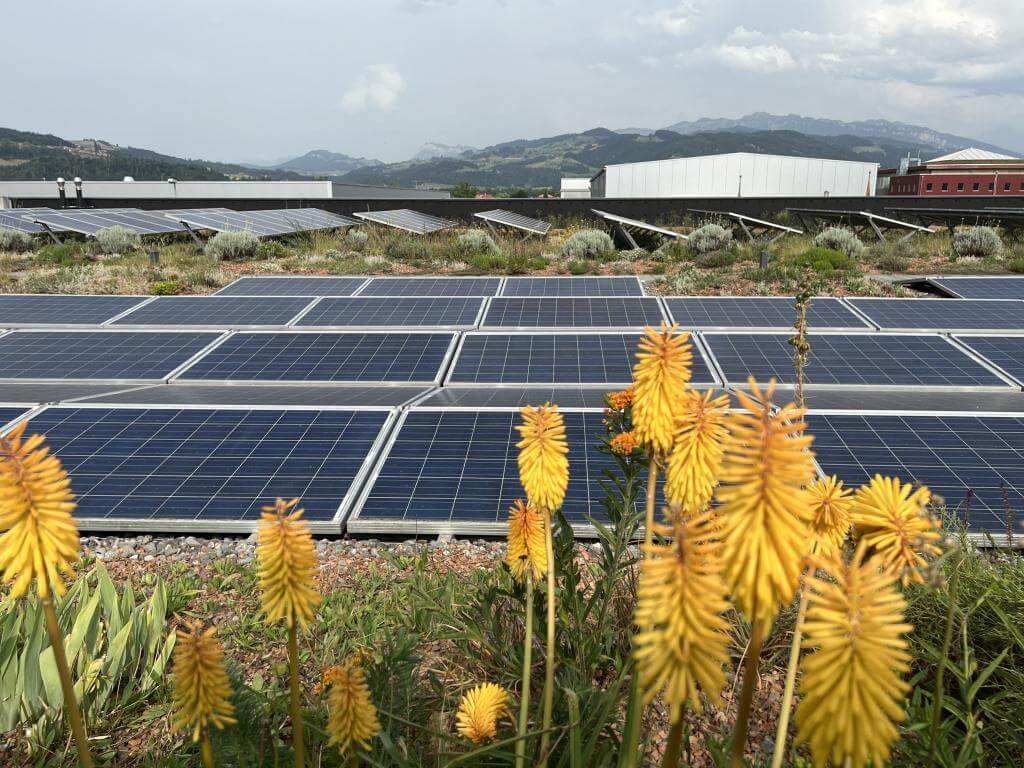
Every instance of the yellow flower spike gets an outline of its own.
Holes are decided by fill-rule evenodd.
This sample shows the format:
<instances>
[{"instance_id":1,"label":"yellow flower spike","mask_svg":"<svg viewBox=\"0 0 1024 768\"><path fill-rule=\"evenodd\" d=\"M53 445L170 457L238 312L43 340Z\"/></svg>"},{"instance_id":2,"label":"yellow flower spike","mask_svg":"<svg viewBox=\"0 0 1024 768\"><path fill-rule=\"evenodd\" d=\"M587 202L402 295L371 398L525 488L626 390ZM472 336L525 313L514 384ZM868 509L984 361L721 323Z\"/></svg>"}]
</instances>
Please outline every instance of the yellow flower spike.
<instances>
[{"instance_id":1,"label":"yellow flower spike","mask_svg":"<svg viewBox=\"0 0 1024 768\"><path fill-rule=\"evenodd\" d=\"M11 585L10 597L18 598L27 594L34 579L37 596L43 599L54 593L62 596L66 590L61 574L71 574L75 563L79 560L79 535L72 515L75 505L68 476L57 457L50 454L43 435L34 435L24 440L24 433L28 422L23 421L0 440L0 578Z\"/></svg>"},{"instance_id":2,"label":"yellow flower spike","mask_svg":"<svg viewBox=\"0 0 1024 768\"><path fill-rule=\"evenodd\" d=\"M528 570L535 583L547 573L547 560L545 542L545 523L543 515L532 506L525 504L520 500L516 500L509 512L507 540L508 544L506 562L514 578L521 582L525 581Z\"/></svg>"},{"instance_id":3,"label":"yellow flower spike","mask_svg":"<svg viewBox=\"0 0 1024 768\"><path fill-rule=\"evenodd\" d=\"M700 514L711 501L716 487L724 453L724 441L727 435L725 424L729 403L728 395L715 396L710 390L702 395L694 391L687 392L682 413L679 418L673 450L669 457L666 469L665 497L670 503L680 505L685 514Z\"/></svg>"},{"instance_id":4,"label":"yellow flower spike","mask_svg":"<svg viewBox=\"0 0 1024 768\"><path fill-rule=\"evenodd\" d=\"M268 623L283 619L290 628L298 624L304 629L313 617L322 597L316 589L317 555L308 524L302 519L303 509L296 509L299 499L287 501L278 498L275 504L264 506L257 534L257 550L258 570L264 614Z\"/></svg>"},{"instance_id":5,"label":"yellow flower spike","mask_svg":"<svg viewBox=\"0 0 1024 768\"><path fill-rule=\"evenodd\" d=\"M884 568L882 560L876 557L864 562L865 547L861 546L848 565L837 558L817 563L825 572L808 580L810 595L805 628L806 644L812 651L804 657L800 684L801 698L796 712L799 742L809 742L815 765L880 766L888 763L890 747L899 734L897 724L905 718L903 701L910 687L904 679L911 658L904 635L913 629L904 619L906 603L895 584L897 576Z\"/></svg>"},{"instance_id":6,"label":"yellow flower spike","mask_svg":"<svg viewBox=\"0 0 1024 768\"><path fill-rule=\"evenodd\" d=\"M209 627L204 632L198 624L191 624L187 632L179 630L173 654L172 690L172 703L174 711L173 726L176 730L191 731L193 740L198 741L211 725L219 729L235 723L234 708L229 699L232 693L230 683L223 664L223 650L215 635L215 627Z\"/></svg>"},{"instance_id":7,"label":"yellow flower spike","mask_svg":"<svg viewBox=\"0 0 1024 768\"><path fill-rule=\"evenodd\" d=\"M632 432L623 432L614 436L609 442L609 446L612 451L618 455L627 456L631 455L638 448L638 442Z\"/></svg>"},{"instance_id":8,"label":"yellow flower spike","mask_svg":"<svg viewBox=\"0 0 1024 768\"><path fill-rule=\"evenodd\" d=\"M523 424L516 427L522 439L516 444L519 449L518 462L521 483L526 493L528 502L543 511L552 512L560 507L566 492L569 478L568 449L563 418L556 405L548 404L536 408L527 406L521 410Z\"/></svg>"},{"instance_id":9,"label":"yellow flower spike","mask_svg":"<svg viewBox=\"0 0 1024 768\"><path fill-rule=\"evenodd\" d=\"M468 691L462 698L456 718L456 727L459 735L477 744L492 740L496 737L498 720L508 713L509 705L509 694L499 685L491 683L483 683Z\"/></svg>"},{"instance_id":10,"label":"yellow flower spike","mask_svg":"<svg viewBox=\"0 0 1024 768\"><path fill-rule=\"evenodd\" d=\"M812 513L810 524L812 543L816 545L816 555L827 558L838 553L850 530L850 508L853 502L852 496L853 490L845 487L842 481L833 475L815 481L807 489L811 499Z\"/></svg>"},{"instance_id":11,"label":"yellow flower spike","mask_svg":"<svg viewBox=\"0 0 1024 768\"><path fill-rule=\"evenodd\" d=\"M717 511L722 539L726 581L738 607L751 621L760 620L769 625L781 605L791 602L797 586L807 549L811 511L809 497L804 487L814 475L813 455L809 448L813 438L805 433L804 411L790 403L773 414L771 402L775 380L762 392L751 377L749 381L752 397L738 391L739 410L731 411L727 418L728 430L719 486L716 496L720 504Z\"/></svg>"},{"instance_id":12,"label":"yellow flower spike","mask_svg":"<svg viewBox=\"0 0 1024 768\"><path fill-rule=\"evenodd\" d=\"M688 333L678 333L675 324L670 327L663 322L659 331L648 327L640 341L637 362L633 368L633 382L632 415L635 435L639 442L657 455L663 456L672 449L676 428L676 422L682 410L684 394L691 376L692 351Z\"/></svg>"},{"instance_id":13,"label":"yellow flower spike","mask_svg":"<svg viewBox=\"0 0 1024 768\"><path fill-rule=\"evenodd\" d=\"M638 627L635 643L640 685L645 703L649 703L663 688L665 701L670 709L670 722L678 723L687 702L698 712L702 710L699 689L712 699L718 699L725 684L725 667L728 661L729 625L724 615L728 609L720 555L720 545L715 539L713 517L707 513L689 517L676 516L675 526L658 531L675 538L667 543L646 545L638 589L635 622Z\"/></svg>"},{"instance_id":14,"label":"yellow flower spike","mask_svg":"<svg viewBox=\"0 0 1024 768\"><path fill-rule=\"evenodd\" d=\"M325 681L331 685L328 701L328 716L327 731L330 745L337 745L343 754L358 748L369 749L370 742L381 730L376 708L372 702L364 671L357 657L350 657L344 664L330 669L325 675Z\"/></svg>"},{"instance_id":15,"label":"yellow flower spike","mask_svg":"<svg viewBox=\"0 0 1024 768\"><path fill-rule=\"evenodd\" d=\"M939 554L940 549L936 544L941 538L939 521L929 516L926 509L931 497L928 488L901 483L899 479L875 475L870 482L857 490L850 511L856 538L882 557L886 568L892 570L905 586L909 583L922 583L924 579L920 571L926 564L927 557Z\"/></svg>"}]
</instances>

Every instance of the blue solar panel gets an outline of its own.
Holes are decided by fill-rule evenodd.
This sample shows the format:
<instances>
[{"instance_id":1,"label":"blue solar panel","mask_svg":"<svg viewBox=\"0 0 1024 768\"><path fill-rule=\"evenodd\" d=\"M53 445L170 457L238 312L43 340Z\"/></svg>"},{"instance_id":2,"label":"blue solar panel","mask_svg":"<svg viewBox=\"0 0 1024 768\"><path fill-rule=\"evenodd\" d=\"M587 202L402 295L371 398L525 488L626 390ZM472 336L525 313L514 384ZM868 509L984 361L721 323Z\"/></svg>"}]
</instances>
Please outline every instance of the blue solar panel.
<instances>
[{"instance_id":1,"label":"blue solar panel","mask_svg":"<svg viewBox=\"0 0 1024 768\"><path fill-rule=\"evenodd\" d=\"M146 298L137 296L85 295L0 295L0 327L8 327L81 324L86 325L98 325L140 304Z\"/></svg>"},{"instance_id":2,"label":"blue solar panel","mask_svg":"<svg viewBox=\"0 0 1024 768\"><path fill-rule=\"evenodd\" d=\"M283 326L287 324L306 308L313 300L307 297L286 298L282 297L203 296L199 297L169 296L160 297L117 320L115 325L136 326L183 326L187 325L220 328L275 326Z\"/></svg>"},{"instance_id":3,"label":"blue solar panel","mask_svg":"<svg viewBox=\"0 0 1024 768\"><path fill-rule=\"evenodd\" d=\"M883 330L991 331L1012 330L1024 330L1024 301L969 299L931 299L917 298L901 299L879 298L851 298L849 302Z\"/></svg>"},{"instance_id":4,"label":"blue solar panel","mask_svg":"<svg viewBox=\"0 0 1024 768\"><path fill-rule=\"evenodd\" d=\"M1008 383L939 335L865 334L809 334L810 352L804 379L810 385L863 385L933 387L1008 387ZM759 382L773 377L783 384L795 384L793 348L788 342L791 334L706 333L704 339L730 384L743 385L752 374Z\"/></svg>"},{"instance_id":5,"label":"blue solar panel","mask_svg":"<svg viewBox=\"0 0 1024 768\"><path fill-rule=\"evenodd\" d=\"M373 278L360 292L359 296L431 296L444 297L465 296L484 297L496 295L502 279L487 277L410 277L408 278Z\"/></svg>"},{"instance_id":6,"label":"blue solar panel","mask_svg":"<svg viewBox=\"0 0 1024 768\"><path fill-rule=\"evenodd\" d=\"M557 297L590 296L600 297L611 296L644 296L643 288L638 278L625 276L599 277L580 276L582 277L511 277L507 279L500 295L514 297Z\"/></svg>"},{"instance_id":7,"label":"blue solar panel","mask_svg":"<svg viewBox=\"0 0 1024 768\"><path fill-rule=\"evenodd\" d=\"M475 326L485 299L474 297L437 297L433 298L397 297L353 297L349 298L325 298L317 302L295 325L302 327L329 327L333 326L407 328L426 327L467 328Z\"/></svg>"},{"instance_id":8,"label":"blue solar panel","mask_svg":"<svg viewBox=\"0 0 1024 768\"><path fill-rule=\"evenodd\" d=\"M171 521L191 521L198 525L256 524L262 506L281 498L301 497L309 521L327 523L334 519L355 478L359 474L386 419L387 411L136 408L90 408L50 407L32 419L28 430L46 434L48 443L69 473L78 502L76 517L84 521L133 521L135 525Z\"/></svg>"},{"instance_id":9,"label":"blue solar panel","mask_svg":"<svg viewBox=\"0 0 1024 768\"><path fill-rule=\"evenodd\" d=\"M929 282L956 297L970 299L1024 299L1024 277L1011 277L1007 276L993 277L973 277L959 276L930 278Z\"/></svg>"},{"instance_id":10,"label":"blue solar panel","mask_svg":"<svg viewBox=\"0 0 1024 768\"><path fill-rule=\"evenodd\" d=\"M25 408L4 406L0 406L0 427L5 425L18 418L29 411Z\"/></svg>"},{"instance_id":11,"label":"blue solar panel","mask_svg":"<svg viewBox=\"0 0 1024 768\"><path fill-rule=\"evenodd\" d=\"M814 449L823 472L836 474L848 484L855 486L867 482L876 473L899 476L903 480L923 483L943 498L946 506L968 520L971 531L1005 532L1005 503L1009 508L1016 534L1021 535L1020 525L1024 508L1024 418L1004 416L895 415L885 414L852 415L812 414L807 417L809 431L815 436Z\"/></svg>"},{"instance_id":12,"label":"blue solar panel","mask_svg":"<svg viewBox=\"0 0 1024 768\"><path fill-rule=\"evenodd\" d=\"M306 296L310 297L325 296L348 296L355 292L366 280L362 277L242 277L216 292L215 296Z\"/></svg>"},{"instance_id":13,"label":"blue solar panel","mask_svg":"<svg viewBox=\"0 0 1024 768\"><path fill-rule=\"evenodd\" d=\"M218 337L217 333L160 332L127 332L98 330L94 331L17 331L0 338L0 378L21 379L121 379L130 380L163 379Z\"/></svg>"},{"instance_id":14,"label":"blue solar panel","mask_svg":"<svg viewBox=\"0 0 1024 768\"><path fill-rule=\"evenodd\" d=\"M685 328L708 329L746 328L769 329L791 329L797 316L793 297L666 297L665 304L671 318ZM829 297L816 297L811 300L807 314L809 327L824 329L864 329L871 327L838 299Z\"/></svg>"},{"instance_id":15,"label":"blue solar panel","mask_svg":"<svg viewBox=\"0 0 1024 768\"><path fill-rule=\"evenodd\" d=\"M1024 336L957 336L959 341L1023 385L1024 385Z\"/></svg>"},{"instance_id":16,"label":"blue solar panel","mask_svg":"<svg viewBox=\"0 0 1024 768\"><path fill-rule=\"evenodd\" d=\"M437 380L455 335L450 333L304 333L241 333L233 335L203 357L181 375L182 380L264 381L433 383Z\"/></svg>"},{"instance_id":17,"label":"blue solar panel","mask_svg":"<svg viewBox=\"0 0 1024 768\"><path fill-rule=\"evenodd\" d=\"M610 333L598 334L514 334L470 333L465 336L447 384L530 384L534 385L619 384L626 386L631 383L639 335ZM693 346L693 383L716 383L699 349Z\"/></svg>"},{"instance_id":18,"label":"blue solar panel","mask_svg":"<svg viewBox=\"0 0 1024 768\"><path fill-rule=\"evenodd\" d=\"M585 298L529 298L499 297L491 300L482 325L487 327L508 328L642 328L648 326L657 326L664 320L658 300L652 297L636 297L614 298L605 297Z\"/></svg>"},{"instance_id":19,"label":"blue solar panel","mask_svg":"<svg viewBox=\"0 0 1024 768\"><path fill-rule=\"evenodd\" d=\"M511 502L524 496L518 476L515 425L522 423L518 411L477 411L466 409L435 411L413 409L407 415L356 517L350 517L349 530L412 530L453 525L504 523ZM613 468L615 461L595 448L604 430L601 411L563 413L569 449L570 478L563 511L571 523L586 523L588 515L603 519L603 470Z\"/></svg>"}]
</instances>

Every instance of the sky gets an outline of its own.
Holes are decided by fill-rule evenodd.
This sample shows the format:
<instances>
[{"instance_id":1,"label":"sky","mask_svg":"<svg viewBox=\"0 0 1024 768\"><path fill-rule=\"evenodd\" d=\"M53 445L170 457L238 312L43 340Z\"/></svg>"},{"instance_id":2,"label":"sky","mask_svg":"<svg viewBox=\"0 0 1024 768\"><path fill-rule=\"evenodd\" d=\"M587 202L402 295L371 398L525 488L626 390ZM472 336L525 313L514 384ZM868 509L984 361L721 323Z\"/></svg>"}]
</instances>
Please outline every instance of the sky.
<instances>
[{"instance_id":1,"label":"sky","mask_svg":"<svg viewBox=\"0 0 1024 768\"><path fill-rule=\"evenodd\" d=\"M735 0L234 0L51 0L6 6L0 68L6 74L0 106L0 126L49 133L72 139L98 138L184 157L269 164L317 148L391 161L406 159L427 142L478 146L602 127L661 127L702 117L735 117L756 111L850 120L881 118L917 124L1024 151L1024 17L1016 0L778 0L749 3Z\"/></svg>"}]
</instances>

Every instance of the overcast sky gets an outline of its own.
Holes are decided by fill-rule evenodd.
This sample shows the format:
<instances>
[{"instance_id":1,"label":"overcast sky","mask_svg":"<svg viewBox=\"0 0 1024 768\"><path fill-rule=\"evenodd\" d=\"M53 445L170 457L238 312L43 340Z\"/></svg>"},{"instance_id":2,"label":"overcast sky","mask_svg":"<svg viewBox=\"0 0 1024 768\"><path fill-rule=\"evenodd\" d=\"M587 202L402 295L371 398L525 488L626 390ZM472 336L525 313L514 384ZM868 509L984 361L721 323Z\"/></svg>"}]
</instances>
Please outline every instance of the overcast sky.
<instances>
[{"instance_id":1,"label":"overcast sky","mask_svg":"<svg viewBox=\"0 0 1024 768\"><path fill-rule=\"evenodd\" d=\"M1017 0L777 0L768 3L731 0L265 0L44 0L5 4L0 62L4 74L0 126L58 134L66 138L99 138L176 155L230 161L273 161L318 148L392 161L407 158L426 141L482 146L516 138L533 138L597 127L662 127L682 119L729 117L760 111L845 119L884 118L918 124L1024 150L1024 15Z\"/></svg>"}]
</instances>

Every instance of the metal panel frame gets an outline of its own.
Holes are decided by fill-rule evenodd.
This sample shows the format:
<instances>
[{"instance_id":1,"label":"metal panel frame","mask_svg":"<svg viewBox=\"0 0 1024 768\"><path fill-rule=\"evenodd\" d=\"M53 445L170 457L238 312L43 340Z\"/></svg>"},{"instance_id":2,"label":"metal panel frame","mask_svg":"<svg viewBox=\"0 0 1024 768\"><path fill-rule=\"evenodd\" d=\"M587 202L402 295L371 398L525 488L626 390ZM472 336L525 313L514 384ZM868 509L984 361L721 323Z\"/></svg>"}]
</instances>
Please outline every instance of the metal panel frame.
<instances>
[{"instance_id":1,"label":"metal panel frame","mask_svg":"<svg viewBox=\"0 0 1024 768\"><path fill-rule=\"evenodd\" d=\"M353 296L344 297L318 297L314 302L295 318L288 327L298 330L331 331L394 332L423 331L449 331L460 332L479 328L487 308L492 297L472 296L459 296L455 297L435 296ZM442 299L455 298L476 299L480 300L481 304L472 325L417 325L413 326L391 325L372 325L366 326L344 325L325 325L321 326L305 325L299 326L298 322L314 308L320 301L330 299L355 299L355 298L372 300L399 301L410 299Z\"/></svg>"},{"instance_id":2,"label":"metal panel frame","mask_svg":"<svg viewBox=\"0 0 1024 768\"><path fill-rule=\"evenodd\" d=\"M40 406L31 413L33 417L39 413L54 408L109 410L195 410L282 411L287 410L310 411L379 411L388 413L379 431L332 518L328 521L306 521L312 533L340 535L344 529L344 522L353 504L357 499L386 439L391 434L399 411L396 407L374 406L286 406L218 405L214 406L169 404L152 404L138 405L77 402L72 404ZM177 518L154 519L140 518L119 518L115 519L76 517L75 521L80 530L103 532L124 532L128 534L147 532L160 533L254 533L260 520L245 521L220 519L202 520ZM14 422L23 420L24 416Z\"/></svg>"},{"instance_id":3,"label":"metal panel frame","mask_svg":"<svg viewBox=\"0 0 1024 768\"><path fill-rule=\"evenodd\" d=\"M634 249L639 247L632 235L628 232L628 228L634 228L647 232L660 235L665 238L687 241L689 239L688 235L652 225L640 220L632 219L601 210L592 208L591 211L607 224L612 226L613 230Z\"/></svg>"},{"instance_id":4,"label":"metal panel frame","mask_svg":"<svg viewBox=\"0 0 1024 768\"><path fill-rule=\"evenodd\" d=\"M346 298L355 296L372 277L359 275L316 275L294 274L282 274L280 275L241 275L230 283L220 288L208 296L238 296L272 298L304 298L308 296L312 298ZM340 296L320 294L307 294L303 293L293 294L224 294L223 292L235 284L245 280L253 280L302 279L306 280L324 278L362 279L364 281L349 296Z\"/></svg>"},{"instance_id":5,"label":"metal panel frame","mask_svg":"<svg viewBox=\"0 0 1024 768\"><path fill-rule=\"evenodd\" d=\"M536 235L544 238L549 232L552 225L545 221L503 209L494 209L487 211L477 212L472 215L484 221L493 233L496 225L524 232L529 236ZM522 219L527 219L542 225L538 227L531 227L521 223L517 224L492 216L496 213L506 213Z\"/></svg>"},{"instance_id":6,"label":"metal panel frame","mask_svg":"<svg viewBox=\"0 0 1024 768\"><path fill-rule=\"evenodd\" d=\"M147 296L131 294L55 294L7 293L0 294L0 298L6 297L21 296L36 298L63 297L70 298L87 298L95 296L106 298L133 298L139 300L136 304L103 321L92 323L61 322L51 323L31 323L27 324L7 321L2 321L2 327L12 330L28 329L51 330L72 330L76 328L99 329L130 312L154 300L157 296Z\"/></svg>"},{"instance_id":7,"label":"metal panel frame","mask_svg":"<svg viewBox=\"0 0 1024 768\"><path fill-rule=\"evenodd\" d=\"M526 297L500 296L490 297L486 303L485 310L479 318L475 329L482 330L505 332L519 331L534 332L575 330L572 326L508 326L488 325L484 322L494 299L575 300L628 300L651 299L655 301L663 322L668 322L668 315L660 296L645 296L603 297L573 296L569 297ZM585 331L642 331L652 325L648 324L636 326L579 326L575 328L576 332Z\"/></svg>"},{"instance_id":8,"label":"metal panel frame","mask_svg":"<svg viewBox=\"0 0 1024 768\"><path fill-rule=\"evenodd\" d=\"M977 281L994 280L1008 280L1018 282L1024 287L1024 276L1004 275L936 275L925 277L923 281L946 293L952 298L970 300L983 300L979 297L969 297L961 294L946 285L944 281L948 279ZM1006 300L1023 300L1019 298L1015 299L1005 299Z\"/></svg>"},{"instance_id":9,"label":"metal panel frame","mask_svg":"<svg viewBox=\"0 0 1024 768\"><path fill-rule=\"evenodd\" d=\"M303 327L284 330L235 331L223 335L213 346L189 361L188 365L180 368L173 377L169 377L165 382L193 386L302 386L333 387L356 386L393 387L440 387L454 357L461 333L456 331L438 331L420 328L409 331L396 331L390 327L374 331L353 330L348 328L343 330L325 331ZM261 379L183 379L184 374L202 360L209 353L229 339L242 334L253 335L314 335L361 336L376 332L381 335L451 335L448 346L434 378L430 380L392 381L368 380L307 380L297 381Z\"/></svg>"},{"instance_id":10,"label":"metal panel frame","mask_svg":"<svg viewBox=\"0 0 1024 768\"><path fill-rule=\"evenodd\" d=\"M668 300L673 299L689 299L712 300L724 299L733 300L774 299L786 299L795 300L795 296L736 296L676 295L668 296L662 295L663 310L670 323L678 323L682 329L703 332L741 332L747 330L780 331L793 332L793 325L785 326L693 326L685 325L673 315ZM834 299L842 306L853 313L857 319L861 319L865 324L860 326L816 328L809 326L809 332L851 332L874 331L878 328L844 301L844 297L828 296L813 296L810 298L812 310L814 299Z\"/></svg>"},{"instance_id":11,"label":"metal panel frame","mask_svg":"<svg viewBox=\"0 0 1024 768\"><path fill-rule=\"evenodd\" d=\"M196 330L219 331L223 332L228 331L282 330L290 327L296 320L307 312L321 297L293 296L229 296L215 297L211 295L199 296L165 297L167 298L220 299L307 299L307 304L285 324L259 324L253 325L232 323L214 324L197 324L151 323L143 324L119 323L116 327L120 329L135 330L176 330L181 331ZM103 327L125 317L145 305L164 297L154 296L149 300L114 318L104 323Z\"/></svg>"},{"instance_id":12,"label":"metal panel frame","mask_svg":"<svg viewBox=\"0 0 1024 768\"><path fill-rule=\"evenodd\" d=\"M888 297L844 297L844 301L882 332L891 333L912 333L971 334L1004 335L1009 334L1024 333L1024 328L962 328L954 326L934 327L916 327L912 328L902 327L891 328L885 327L871 318L865 311L860 309L853 301L862 302L893 301L955 301L959 302L978 301L988 301L1009 302L1024 306L1024 300L1016 299L964 299L948 300L940 298L924 299L907 299Z\"/></svg>"},{"instance_id":13,"label":"metal panel frame","mask_svg":"<svg viewBox=\"0 0 1024 768\"><path fill-rule=\"evenodd\" d=\"M364 298L387 299L418 298L478 298L487 299L501 296L507 278L499 275L447 275L412 274L408 275L368 275L363 285L355 292L347 297L321 297L325 298ZM418 280L447 281L482 280L497 280L498 284L494 293L445 295L409 294L369 294L363 292L369 289L371 284L376 281L407 281Z\"/></svg>"},{"instance_id":14,"label":"metal panel frame","mask_svg":"<svg viewBox=\"0 0 1024 768\"><path fill-rule=\"evenodd\" d=\"M421 236L429 236L458 226L457 222L410 209L391 209L375 211L353 212L354 216L365 222L394 229ZM408 228L395 223L373 218L373 214L390 213L407 212L424 216L444 222L443 226L423 232Z\"/></svg>"},{"instance_id":15,"label":"metal panel frame","mask_svg":"<svg viewBox=\"0 0 1024 768\"><path fill-rule=\"evenodd\" d=\"M948 336L950 342L962 349L968 354L976 357L1015 385L1024 390L1024 375L1016 376L1006 371L1003 367L986 357L984 353L971 346L971 338L1024 338L1024 329L1016 332L994 333L977 332L973 333L955 333Z\"/></svg>"},{"instance_id":16,"label":"metal panel frame","mask_svg":"<svg viewBox=\"0 0 1024 768\"><path fill-rule=\"evenodd\" d=\"M516 275L503 278L499 293L489 298L641 298L649 296L644 281L637 275L586 275L578 276L556 275ZM640 294L628 295L612 295L614 296L591 294L561 294L538 296L540 295L524 295L506 294L505 292L511 281L519 279L544 280L576 280L599 279L635 280L640 290Z\"/></svg>"}]
</instances>

